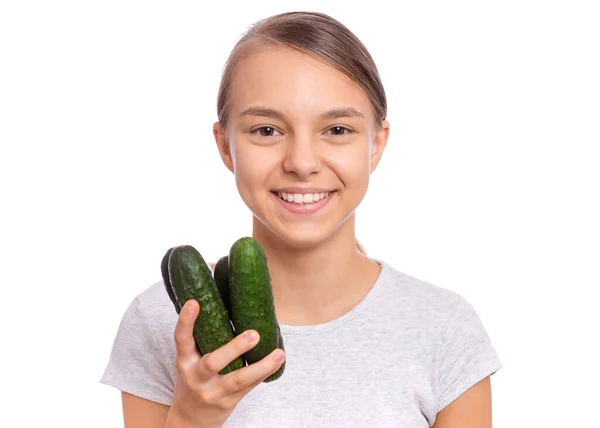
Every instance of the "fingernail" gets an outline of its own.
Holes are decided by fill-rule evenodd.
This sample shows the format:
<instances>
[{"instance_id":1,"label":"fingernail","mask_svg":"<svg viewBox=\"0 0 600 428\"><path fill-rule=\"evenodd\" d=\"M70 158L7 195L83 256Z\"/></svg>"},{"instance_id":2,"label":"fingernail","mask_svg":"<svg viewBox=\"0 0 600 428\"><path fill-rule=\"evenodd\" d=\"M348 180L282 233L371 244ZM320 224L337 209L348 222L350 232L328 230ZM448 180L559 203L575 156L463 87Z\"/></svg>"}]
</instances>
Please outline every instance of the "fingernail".
<instances>
[{"instance_id":1,"label":"fingernail","mask_svg":"<svg viewBox=\"0 0 600 428\"><path fill-rule=\"evenodd\" d=\"M257 336L256 332L252 331L245 333L245 338L248 343L252 343L256 341Z\"/></svg>"},{"instance_id":2,"label":"fingernail","mask_svg":"<svg viewBox=\"0 0 600 428\"><path fill-rule=\"evenodd\" d=\"M279 362L283 361L285 357L285 353L283 352L276 352L274 356L274 359L278 362Z\"/></svg>"}]
</instances>

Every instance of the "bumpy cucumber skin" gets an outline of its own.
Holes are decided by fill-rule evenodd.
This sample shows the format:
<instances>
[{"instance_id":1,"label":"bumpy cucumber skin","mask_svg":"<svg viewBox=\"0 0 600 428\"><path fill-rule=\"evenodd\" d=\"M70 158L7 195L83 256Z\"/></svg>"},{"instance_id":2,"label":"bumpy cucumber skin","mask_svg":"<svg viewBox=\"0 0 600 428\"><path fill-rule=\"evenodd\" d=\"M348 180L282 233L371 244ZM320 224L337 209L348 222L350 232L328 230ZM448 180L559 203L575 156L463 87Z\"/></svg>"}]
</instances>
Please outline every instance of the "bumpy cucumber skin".
<instances>
[{"instance_id":1,"label":"bumpy cucumber skin","mask_svg":"<svg viewBox=\"0 0 600 428\"><path fill-rule=\"evenodd\" d=\"M180 315L181 306L177 300L177 298L174 293L170 281L168 267L169 257L173 249L172 246L165 254L162 259L161 264L161 273L163 280L164 286L170 299L174 306L177 314Z\"/></svg>"},{"instance_id":2,"label":"bumpy cucumber skin","mask_svg":"<svg viewBox=\"0 0 600 428\"><path fill-rule=\"evenodd\" d=\"M259 333L260 337L259 343L252 349L244 353L244 357L249 365L260 360L277 348L283 346L283 340L279 334L279 327L276 317L270 276L267 264L267 259L263 248L255 239L248 237L243 237L234 242L229 252L229 274L230 296L232 319L236 334L240 334L249 329L254 329Z\"/></svg>"},{"instance_id":3,"label":"bumpy cucumber skin","mask_svg":"<svg viewBox=\"0 0 600 428\"><path fill-rule=\"evenodd\" d=\"M194 324L193 335L197 345L203 355L213 351L231 341L234 337L233 329L226 309L220 295L210 269L198 251L190 245L181 245L173 249L169 257L168 264L169 279L178 302L183 306L190 298L198 301L200 305L200 312ZM222 370L219 374L227 374L244 366L244 360L239 356Z\"/></svg>"},{"instance_id":4,"label":"bumpy cucumber skin","mask_svg":"<svg viewBox=\"0 0 600 428\"><path fill-rule=\"evenodd\" d=\"M228 263L229 257L226 255L219 259L215 266L214 273L214 278L223 301L230 317L231 317L230 293L229 288L229 268Z\"/></svg>"},{"instance_id":5,"label":"bumpy cucumber skin","mask_svg":"<svg viewBox=\"0 0 600 428\"><path fill-rule=\"evenodd\" d=\"M169 261L169 257L174 248L175 247L171 247L165 254L161 262L161 272L164 286L169 297L174 307L178 316L180 313L183 305L179 302L174 292L169 276L169 270L168 265ZM203 355L202 351L196 342L196 348L201 355Z\"/></svg>"}]
</instances>

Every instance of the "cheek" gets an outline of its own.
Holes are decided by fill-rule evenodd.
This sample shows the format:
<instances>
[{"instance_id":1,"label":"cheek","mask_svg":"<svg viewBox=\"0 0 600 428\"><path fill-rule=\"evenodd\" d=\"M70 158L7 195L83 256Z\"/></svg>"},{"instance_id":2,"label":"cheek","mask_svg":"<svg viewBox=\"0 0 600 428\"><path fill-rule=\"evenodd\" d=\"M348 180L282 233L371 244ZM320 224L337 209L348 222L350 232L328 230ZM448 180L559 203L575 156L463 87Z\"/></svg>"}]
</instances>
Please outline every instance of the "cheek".
<instances>
[{"instance_id":1,"label":"cheek","mask_svg":"<svg viewBox=\"0 0 600 428\"><path fill-rule=\"evenodd\" d=\"M258 191L268 190L267 186L268 178L277 166L277 157L266 148L240 145L241 147L234 149L233 160L234 172L238 188L243 197L250 199L255 199L252 195Z\"/></svg>"},{"instance_id":2,"label":"cheek","mask_svg":"<svg viewBox=\"0 0 600 428\"><path fill-rule=\"evenodd\" d=\"M336 150L330 151L327 155L327 161L330 166L336 173L339 178L343 183L347 190L359 190L366 186L369 179L370 171L370 158L368 146L365 142L365 144L358 144L350 146L341 146Z\"/></svg>"}]
</instances>

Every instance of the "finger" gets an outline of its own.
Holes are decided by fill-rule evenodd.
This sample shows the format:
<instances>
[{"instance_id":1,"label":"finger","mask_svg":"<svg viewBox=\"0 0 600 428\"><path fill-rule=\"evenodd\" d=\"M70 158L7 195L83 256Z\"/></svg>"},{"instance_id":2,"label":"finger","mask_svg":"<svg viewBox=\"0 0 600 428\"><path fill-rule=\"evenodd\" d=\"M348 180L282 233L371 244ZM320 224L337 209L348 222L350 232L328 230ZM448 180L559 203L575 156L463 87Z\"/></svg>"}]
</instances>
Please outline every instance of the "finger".
<instances>
[{"instance_id":1,"label":"finger","mask_svg":"<svg viewBox=\"0 0 600 428\"><path fill-rule=\"evenodd\" d=\"M193 329L195 321L199 313L199 304L195 299L190 299L183 306L178 319L174 332L174 336L177 354L179 357L186 358L199 355L193 336Z\"/></svg>"},{"instance_id":2,"label":"finger","mask_svg":"<svg viewBox=\"0 0 600 428\"><path fill-rule=\"evenodd\" d=\"M276 349L259 361L243 368L227 374L222 378L223 395L233 395L239 393L260 383L270 375L278 370L285 359L285 352L280 349Z\"/></svg>"},{"instance_id":3,"label":"finger","mask_svg":"<svg viewBox=\"0 0 600 428\"><path fill-rule=\"evenodd\" d=\"M259 341L259 334L254 330L248 330L232 339L231 341L215 350L203 356L201 362L201 370L207 377L211 377L217 374L230 363L237 358L254 347Z\"/></svg>"}]
</instances>

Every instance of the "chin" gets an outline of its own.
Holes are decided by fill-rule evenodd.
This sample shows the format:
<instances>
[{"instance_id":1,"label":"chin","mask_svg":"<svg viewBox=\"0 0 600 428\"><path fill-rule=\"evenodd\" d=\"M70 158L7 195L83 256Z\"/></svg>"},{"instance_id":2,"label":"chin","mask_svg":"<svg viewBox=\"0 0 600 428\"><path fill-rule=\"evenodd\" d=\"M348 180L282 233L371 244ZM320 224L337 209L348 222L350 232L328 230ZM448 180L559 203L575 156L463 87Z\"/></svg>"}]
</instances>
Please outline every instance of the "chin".
<instances>
[{"instance_id":1,"label":"chin","mask_svg":"<svg viewBox=\"0 0 600 428\"><path fill-rule=\"evenodd\" d=\"M327 241L327 237L320 235L314 234L316 235L297 234L291 233L287 233L283 236L279 235L279 238L284 242L286 246L298 250L309 250L317 247Z\"/></svg>"},{"instance_id":2,"label":"chin","mask_svg":"<svg viewBox=\"0 0 600 428\"><path fill-rule=\"evenodd\" d=\"M333 239L336 234L344 222L339 223L331 222L319 222L319 224L291 224L287 222L266 223L267 232L272 236L272 239L279 241L282 246L298 250L308 250L313 249L322 245Z\"/></svg>"},{"instance_id":3,"label":"chin","mask_svg":"<svg viewBox=\"0 0 600 428\"><path fill-rule=\"evenodd\" d=\"M277 247L284 247L299 250L306 250L317 247L328 240L332 234L332 230L323 224L318 225L312 224L295 224L279 219L267 219L257 213L253 213L254 221L254 230L261 236L270 241Z\"/></svg>"}]
</instances>

